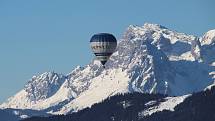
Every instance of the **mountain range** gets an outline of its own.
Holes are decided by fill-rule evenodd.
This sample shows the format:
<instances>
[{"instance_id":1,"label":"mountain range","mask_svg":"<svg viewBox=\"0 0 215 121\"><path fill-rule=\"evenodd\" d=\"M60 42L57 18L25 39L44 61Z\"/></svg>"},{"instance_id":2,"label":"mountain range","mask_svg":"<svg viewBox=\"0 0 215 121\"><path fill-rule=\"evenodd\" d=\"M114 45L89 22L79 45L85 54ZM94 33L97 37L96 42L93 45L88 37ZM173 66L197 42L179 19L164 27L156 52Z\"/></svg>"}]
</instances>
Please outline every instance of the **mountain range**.
<instances>
[{"instance_id":1,"label":"mountain range","mask_svg":"<svg viewBox=\"0 0 215 121\"><path fill-rule=\"evenodd\" d=\"M98 61L94 60L84 67L78 66L67 75L61 74L54 72L46 72L31 78L21 91L16 94L0 105L1 110L9 109L30 110L39 112L43 112L46 114L66 114L78 111L87 107L91 107L93 104L101 102L109 97L117 94L132 93L136 92L153 94L158 93L173 96L181 96L201 91L209 86L214 84L215 78L215 30L211 30L207 32L201 37L190 35L172 30L157 24L146 23L142 26L131 25L127 28L122 37L118 42L117 48L106 64L105 70ZM31 116L26 114L26 117Z\"/></svg>"}]
</instances>

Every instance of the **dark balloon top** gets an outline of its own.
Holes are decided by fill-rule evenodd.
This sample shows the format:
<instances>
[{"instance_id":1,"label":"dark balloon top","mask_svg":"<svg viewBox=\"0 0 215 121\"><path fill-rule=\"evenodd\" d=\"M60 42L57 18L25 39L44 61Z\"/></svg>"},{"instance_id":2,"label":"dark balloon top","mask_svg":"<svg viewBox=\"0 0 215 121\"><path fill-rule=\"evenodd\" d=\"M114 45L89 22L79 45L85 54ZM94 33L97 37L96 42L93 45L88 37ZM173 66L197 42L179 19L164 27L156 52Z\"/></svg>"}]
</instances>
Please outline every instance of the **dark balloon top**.
<instances>
[{"instance_id":1,"label":"dark balloon top","mask_svg":"<svg viewBox=\"0 0 215 121\"><path fill-rule=\"evenodd\" d=\"M100 33L93 35L90 41L91 42L117 42L116 38L111 34L107 33Z\"/></svg>"}]
</instances>

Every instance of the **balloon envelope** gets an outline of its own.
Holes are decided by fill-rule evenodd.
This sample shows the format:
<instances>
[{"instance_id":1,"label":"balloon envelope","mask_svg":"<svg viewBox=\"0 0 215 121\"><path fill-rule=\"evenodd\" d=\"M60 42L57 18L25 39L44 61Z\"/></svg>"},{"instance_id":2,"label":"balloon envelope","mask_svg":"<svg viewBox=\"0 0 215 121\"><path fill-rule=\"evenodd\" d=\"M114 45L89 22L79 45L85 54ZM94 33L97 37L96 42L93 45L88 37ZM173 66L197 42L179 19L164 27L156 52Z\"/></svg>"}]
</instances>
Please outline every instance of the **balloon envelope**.
<instances>
[{"instance_id":1,"label":"balloon envelope","mask_svg":"<svg viewBox=\"0 0 215 121\"><path fill-rule=\"evenodd\" d=\"M111 34L107 33L100 33L93 35L90 41L90 44L91 48L97 59L98 60L103 64L101 65L105 65L105 64L109 58L115 50L117 46L117 41L115 37Z\"/></svg>"}]
</instances>

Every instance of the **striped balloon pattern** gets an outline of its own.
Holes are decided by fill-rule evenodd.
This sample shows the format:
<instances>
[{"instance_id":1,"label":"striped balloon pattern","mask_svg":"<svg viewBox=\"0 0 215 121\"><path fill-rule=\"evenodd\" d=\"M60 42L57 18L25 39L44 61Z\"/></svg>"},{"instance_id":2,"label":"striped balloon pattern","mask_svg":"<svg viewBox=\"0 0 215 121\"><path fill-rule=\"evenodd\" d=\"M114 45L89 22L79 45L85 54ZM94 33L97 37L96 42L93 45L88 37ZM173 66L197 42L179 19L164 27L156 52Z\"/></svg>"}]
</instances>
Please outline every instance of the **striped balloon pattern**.
<instances>
[{"instance_id":1,"label":"striped balloon pattern","mask_svg":"<svg viewBox=\"0 0 215 121\"><path fill-rule=\"evenodd\" d=\"M115 37L111 34L107 33L101 33L93 35L90 41L90 45L92 50L96 57L102 64L104 66L106 62L107 62L109 58L115 50L117 46L117 41Z\"/></svg>"}]
</instances>

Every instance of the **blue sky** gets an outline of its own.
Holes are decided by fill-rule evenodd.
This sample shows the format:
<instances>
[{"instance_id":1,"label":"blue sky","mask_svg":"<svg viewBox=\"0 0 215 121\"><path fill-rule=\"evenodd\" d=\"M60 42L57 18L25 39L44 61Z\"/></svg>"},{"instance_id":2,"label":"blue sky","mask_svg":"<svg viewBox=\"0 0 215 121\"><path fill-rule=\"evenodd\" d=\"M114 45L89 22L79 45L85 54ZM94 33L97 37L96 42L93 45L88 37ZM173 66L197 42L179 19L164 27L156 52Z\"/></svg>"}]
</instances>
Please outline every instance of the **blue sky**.
<instances>
[{"instance_id":1,"label":"blue sky","mask_svg":"<svg viewBox=\"0 0 215 121\"><path fill-rule=\"evenodd\" d=\"M132 24L137 25L142 25L146 22L160 24L174 30L200 36L207 31L215 28L215 18L214 9L215 1L213 0L13 0L0 0L0 103L10 96L11 96L21 89L22 89L24 85L33 75L37 75L46 71L53 71L65 74L69 73L72 69L78 65L84 66L89 63L94 56L93 55L89 47L89 40L93 33L106 32L113 33L119 40L128 25Z\"/></svg>"}]
</instances>

